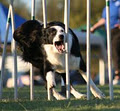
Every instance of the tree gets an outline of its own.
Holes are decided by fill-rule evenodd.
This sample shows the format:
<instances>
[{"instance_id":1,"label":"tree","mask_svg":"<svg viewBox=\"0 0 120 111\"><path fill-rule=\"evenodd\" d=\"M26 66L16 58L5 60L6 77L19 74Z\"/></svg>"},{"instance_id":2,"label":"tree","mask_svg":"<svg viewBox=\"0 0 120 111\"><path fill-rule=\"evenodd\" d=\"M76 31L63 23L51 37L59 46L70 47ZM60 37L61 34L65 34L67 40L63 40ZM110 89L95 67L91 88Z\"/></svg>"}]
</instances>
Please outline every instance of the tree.
<instances>
[{"instance_id":1,"label":"tree","mask_svg":"<svg viewBox=\"0 0 120 111\"><path fill-rule=\"evenodd\" d=\"M76 28L82 26L80 25L86 24L86 4L87 6L86 0L71 0L70 13L70 25L72 28ZM62 21L63 23L64 17L64 0L47 0L47 13L48 21ZM105 5L105 1L101 0L91 0L91 23L94 24L101 16L102 10ZM42 19L42 13L40 13L42 10L42 6L41 4L43 3L40 3L39 11L37 12L37 16L42 22L43 17Z\"/></svg>"},{"instance_id":2,"label":"tree","mask_svg":"<svg viewBox=\"0 0 120 111\"><path fill-rule=\"evenodd\" d=\"M75 28L77 28L81 26L82 25L86 24L86 0L71 0L70 13L70 27ZM48 22L53 21L59 21L63 22L64 20L64 0L47 0L47 14ZM103 0L91 0L91 24L93 24L100 19L102 12L102 10L105 5L105 1ZM27 8L25 3L22 2L22 0L14 0L14 6L15 12L19 14L21 16L27 19L30 19L31 18L30 9ZM42 1L40 0L36 0L36 19L38 19L42 21L43 21L42 5ZM4 3L8 8L8 2L5 0L0 0L0 2Z\"/></svg>"}]
</instances>

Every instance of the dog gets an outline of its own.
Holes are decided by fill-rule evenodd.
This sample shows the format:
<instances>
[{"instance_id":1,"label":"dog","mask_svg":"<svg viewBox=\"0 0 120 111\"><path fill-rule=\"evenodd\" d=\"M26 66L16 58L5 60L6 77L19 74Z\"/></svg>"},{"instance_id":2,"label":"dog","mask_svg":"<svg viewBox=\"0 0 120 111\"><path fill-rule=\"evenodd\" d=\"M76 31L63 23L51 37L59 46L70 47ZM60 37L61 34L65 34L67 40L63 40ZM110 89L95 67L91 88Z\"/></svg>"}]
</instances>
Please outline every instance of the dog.
<instances>
[{"instance_id":1,"label":"dog","mask_svg":"<svg viewBox=\"0 0 120 111\"><path fill-rule=\"evenodd\" d=\"M46 28L44 28L42 23L36 20L29 20L23 24L18 28L15 31L13 37L17 44L21 52L21 55L24 61L31 63L31 64L39 69L41 74L43 78L46 82L48 86L47 86L51 91L53 95L57 100L60 100L67 99L55 90L56 83L55 80L55 72L57 72L60 74L66 84L65 64L65 55L66 51L65 48L65 44L67 37L65 31L65 25L61 22L56 21L48 23ZM77 37L73 31L69 27L69 34L68 32L69 37L68 39L69 47L68 51L69 55L69 69L72 70L76 70L80 71L82 76L85 80L87 83L86 67L85 63L82 57L80 50L80 45ZM97 87L94 83L90 77L90 88L93 95L98 98L104 98L105 96ZM72 83L70 86L70 92L75 98L79 99L85 97L87 95L80 93L73 88Z\"/></svg>"}]
</instances>

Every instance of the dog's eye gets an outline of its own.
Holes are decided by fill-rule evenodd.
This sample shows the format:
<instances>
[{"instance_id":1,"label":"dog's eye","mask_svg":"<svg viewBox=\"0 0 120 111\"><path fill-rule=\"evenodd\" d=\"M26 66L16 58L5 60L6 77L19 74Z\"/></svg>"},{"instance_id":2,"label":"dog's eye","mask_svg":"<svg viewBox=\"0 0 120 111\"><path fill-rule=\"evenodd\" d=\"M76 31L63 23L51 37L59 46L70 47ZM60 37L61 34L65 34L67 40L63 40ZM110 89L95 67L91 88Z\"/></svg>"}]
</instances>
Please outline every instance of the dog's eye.
<instances>
[{"instance_id":1,"label":"dog's eye","mask_svg":"<svg viewBox=\"0 0 120 111\"><path fill-rule=\"evenodd\" d=\"M50 34L55 35L56 33L57 32L55 28L51 28L49 31Z\"/></svg>"},{"instance_id":2,"label":"dog's eye","mask_svg":"<svg viewBox=\"0 0 120 111\"><path fill-rule=\"evenodd\" d=\"M61 30L61 32L64 32L64 30Z\"/></svg>"}]
</instances>

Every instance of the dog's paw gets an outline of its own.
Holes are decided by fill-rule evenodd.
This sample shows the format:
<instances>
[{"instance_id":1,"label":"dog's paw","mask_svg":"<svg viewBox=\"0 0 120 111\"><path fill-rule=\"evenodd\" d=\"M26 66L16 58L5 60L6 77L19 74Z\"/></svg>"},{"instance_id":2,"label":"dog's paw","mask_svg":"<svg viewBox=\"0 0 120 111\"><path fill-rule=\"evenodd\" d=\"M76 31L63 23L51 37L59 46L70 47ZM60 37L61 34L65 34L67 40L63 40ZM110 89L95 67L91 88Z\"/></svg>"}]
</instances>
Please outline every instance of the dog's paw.
<instances>
[{"instance_id":1,"label":"dog's paw","mask_svg":"<svg viewBox=\"0 0 120 111\"><path fill-rule=\"evenodd\" d=\"M63 96L59 94L53 96L58 100L63 100L67 99Z\"/></svg>"},{"instance_id":2,"label":"dog's paw","mask_svg":"<svg viewBox=\"0 0 120 111\"><path fill-rule=\"evenodd\" d=\"M94 93L94 96L97 98L101 99L105 98L105 96L103 92L96 92L98 93Z\"/></svg>"},{"instance_id":3,"label":"dog's paw","mask_svg":"<svg viewBox=\"0 0 120 111\"><path fill-rule=\"evenodd\" d=\"M76 91L73 91L75 92L71 94L77 99L86 98L87 97L86 94L83 94Z\"/></svg>"},{"instance_id":4,"label":"dog's paw","mask_svg":"<svg viewBox=\"0 0 120 111\"><path fill-rule=\"evenodd\" d=\"M78 92L79 91L76 91L71 85L71 88L70 93L77 99L86 98L86 95Z\"/></svg>"},{"instance_id":5,"label":"dog's paw","mask_svg":"<svg viewBox=\"0 0 120 111\"><path fill-rule=\"evenodd\" d=\"M91 87L92 94L97 98L101 99L105 98L105 96L103 92L98 88L96 87L97 88Z\"/></svg>"},{"instance_id":6,"label":"dog's paw","mask_svg":"<svg viewBox=\"0 0 120 111\"><path fill-rule=\"evenodd\" d=\"M54 97L58 100L65 100L66 98L56 91L55 90L53 87L52 92Z\"/></svg>"},{"instance_id":7,"label":"dog's paw","mask_svg":"<svg viewBox=\"0 0 120 111\"><path fill-rule=\"evenodd\" d=\"M78 93L76 97L76 99L87 98L87 95L85 94Z\"/></svg>"}]
</instances>

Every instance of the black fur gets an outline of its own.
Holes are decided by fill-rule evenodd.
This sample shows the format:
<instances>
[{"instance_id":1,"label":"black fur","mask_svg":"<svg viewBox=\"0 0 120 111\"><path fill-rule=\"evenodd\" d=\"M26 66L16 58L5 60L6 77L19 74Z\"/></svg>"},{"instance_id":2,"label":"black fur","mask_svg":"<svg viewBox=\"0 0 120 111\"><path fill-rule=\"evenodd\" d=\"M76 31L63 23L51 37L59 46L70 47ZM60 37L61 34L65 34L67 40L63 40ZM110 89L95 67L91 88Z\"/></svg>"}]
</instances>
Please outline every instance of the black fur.
<instances>
[{"instance_id":1,"label":"black fur","mask_svg":"<svg viewBox=\"0 0 120 111\"><path fill-rule=\"evenodd\" d=\"M22 53L23 60L26 60L24 61L29 62L34 66L38 68L39 68L40 72L43 76L44 80L45 78L45 74L49 71L53 71L53 64L52 64L47 60L47 56L45 51L43 47L43 44L52 44L52 42L51 42L53 38L56 33L56 30L53 28L49 28L52 26L60 26L64 28L65 30L65 25L63 23L59 22L52 22L48 23L46 28L43 28L43 24L42 24L35 20L29 20L23 24L16 30L15 30L14 34L14 38L18 45ZM71 49L71 54L75 56L75 57L79 57L81 58L80 65L80 69L86 72L86 66L82 58L80 51L80 46L77 38L73 31L70 28L69 30L69 34L70 32L72 36L73 34L73 43ZM64 75L61 76L64 77L64 81L65 79L65 72Z\"/></svg>"}]
</instances>

